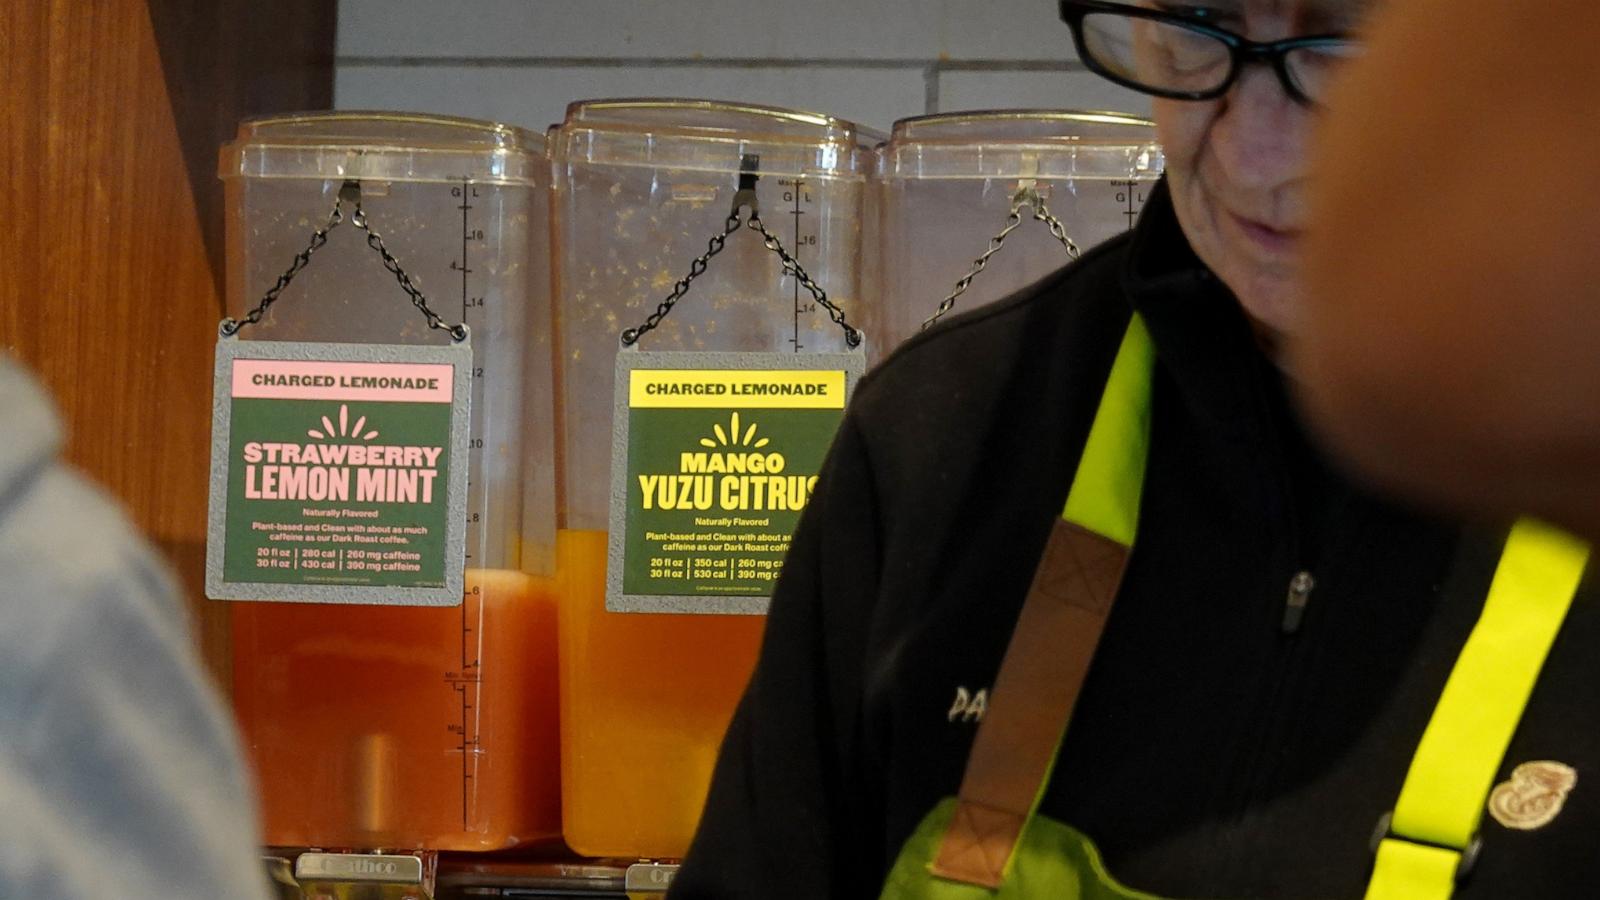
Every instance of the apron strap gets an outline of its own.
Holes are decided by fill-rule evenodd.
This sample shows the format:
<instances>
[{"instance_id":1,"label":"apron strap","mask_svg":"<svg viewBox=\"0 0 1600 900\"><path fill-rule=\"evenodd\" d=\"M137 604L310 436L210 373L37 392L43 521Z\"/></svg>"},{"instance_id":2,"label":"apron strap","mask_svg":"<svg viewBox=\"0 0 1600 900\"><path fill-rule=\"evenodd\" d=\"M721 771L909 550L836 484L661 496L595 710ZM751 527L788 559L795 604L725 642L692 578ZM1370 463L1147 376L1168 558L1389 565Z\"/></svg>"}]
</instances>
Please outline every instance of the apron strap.
<instances>
[{"instance_id":1,"label":"apron strap","mask_svg":"<svg viewBox=\"0 0 1600 900\"><path fill-rule=\"evenodd\" d=\"M1549 526L1523 519L1512 528L1490 587L1483 612L1456 663L1414 757L1393 814L1384 817L1374 837L1377 860L1366 900L1446 900L1477 858L1479 825L1486 799L1551 646L1567 614L1588 559L1589 546Z\"/></svg>"},{"instance_id":2,"label":"apron strap","mask_svg":"<svg viewBox=\"0 0 1600 900\"><path fill-rule=\"evenodd\" d=\"M987 711L974 738L955 810L932 865L933 874L952 881L993 889L1003 882L1023 828L1039 807L1058 749L1110 613L1135 534L1148 445L1150 376L1154 352L1142 320L1135 314L1119 348L1070 490L1063 517L1055 522L1000 667Z\"/></svg>"}]
</instances>

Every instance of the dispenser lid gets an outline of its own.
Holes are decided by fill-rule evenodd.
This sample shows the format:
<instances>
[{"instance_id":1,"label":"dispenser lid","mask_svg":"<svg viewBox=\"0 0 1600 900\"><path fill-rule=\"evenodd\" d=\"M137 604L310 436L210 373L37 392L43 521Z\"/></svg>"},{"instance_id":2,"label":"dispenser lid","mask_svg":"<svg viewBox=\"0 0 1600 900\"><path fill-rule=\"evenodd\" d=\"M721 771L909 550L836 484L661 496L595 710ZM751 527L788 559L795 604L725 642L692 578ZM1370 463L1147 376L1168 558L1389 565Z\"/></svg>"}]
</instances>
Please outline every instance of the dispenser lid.
<instances>
[{"instance_id":1,"label":"dispenser lid","mask_svg":"<svg viewBox=\"0 0 1600 900\"><path fill-rule=\"evenodd\" d=\"M551 153L558 166L567 163L655 168L702 172L739 173L744 156L759 155L762 175L853 178L864 179L871 166L870 148L885 137L848 121L825 115L766 106L711 100L661 99L584 100L570 104L563 122L550 128Z\"/></svg>"},{"instance_id":2,"label":"dispenser lid","mask_svg":"<svg viewBox=\"0 0 1600 900\"><path fill-rule=\"evenodd\" d=\"M478 183L531 186L542 183L547 162L544 137L534 132L494 122L416 113L360 111L331 111L253 118L240 123L235 139L221 147L219 172L221 178L317 179L367 179L394 182L448 183L469 180Z\"/></svg>"},{"instance_id":3,"label":"dispenser lid","mask_svg":"<svg viewBox=\"0 0 1600 900\"><path fill-rule=\"evenodd\" d=\"M878 172L883 179L1045 178L1050 179L1155 179L1165 166L1152 121L1119 112L1019 109L960 112L910 118L895 122L890 140L878 149Z\"/></svg>"}]
</instances>

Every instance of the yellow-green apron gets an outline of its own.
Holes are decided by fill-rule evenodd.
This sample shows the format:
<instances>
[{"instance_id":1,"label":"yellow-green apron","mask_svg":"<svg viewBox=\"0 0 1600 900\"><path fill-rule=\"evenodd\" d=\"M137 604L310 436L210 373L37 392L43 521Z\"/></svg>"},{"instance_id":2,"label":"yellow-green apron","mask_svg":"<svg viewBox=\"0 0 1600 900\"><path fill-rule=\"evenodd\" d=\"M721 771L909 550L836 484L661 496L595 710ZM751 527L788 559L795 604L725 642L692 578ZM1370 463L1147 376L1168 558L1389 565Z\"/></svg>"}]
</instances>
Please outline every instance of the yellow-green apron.
<instances>
[{"instance_id":1,"label":"yellow-green apron","mask_svg":"<svg viewBox=\"0 0 1600 900\"><path fill-rule=\"evenodd\" d=\"M1155 355L1143 322L1135 315L1119 348L1062 515L1047 543L973 744L959 796L944 799L924 818L897 858L880 896L886 900L1161 900L1119 884L1105 868L1089 836L1038 813L1058 750L1134 542L1149 438L1150 378ZM1512 527L1479 620L1463 649L1419 744L1394 811L1382 817L1374 840L1376 859L1365 900L1447 900L1479 853L1478 828L1488 793L1556 633L1564 620L1588 558L1588 546L1539 522L1524 519Z\"/></svg>"}]
</instances>

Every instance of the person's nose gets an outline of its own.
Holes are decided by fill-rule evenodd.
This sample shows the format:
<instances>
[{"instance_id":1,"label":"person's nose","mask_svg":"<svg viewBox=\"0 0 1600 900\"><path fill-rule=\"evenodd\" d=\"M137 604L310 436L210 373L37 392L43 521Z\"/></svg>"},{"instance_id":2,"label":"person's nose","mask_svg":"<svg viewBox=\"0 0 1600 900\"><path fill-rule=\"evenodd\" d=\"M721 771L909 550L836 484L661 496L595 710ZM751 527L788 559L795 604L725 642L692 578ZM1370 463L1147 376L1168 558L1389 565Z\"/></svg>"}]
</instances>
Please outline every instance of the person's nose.
<instances>
[{"instance_id":1,"label":"person's nose","mask_svg":"<svg viewBox=\"0 0 1600 900\"><path fill-rule=\"evenodd\" d=\"M1273 190L1299 180L1304 171L1309 110L1289 96L1271 64L1247 64L1224 99L1210 136L1213 156L1228 184L1239 188Z\"/></svg>"}]
</instances>

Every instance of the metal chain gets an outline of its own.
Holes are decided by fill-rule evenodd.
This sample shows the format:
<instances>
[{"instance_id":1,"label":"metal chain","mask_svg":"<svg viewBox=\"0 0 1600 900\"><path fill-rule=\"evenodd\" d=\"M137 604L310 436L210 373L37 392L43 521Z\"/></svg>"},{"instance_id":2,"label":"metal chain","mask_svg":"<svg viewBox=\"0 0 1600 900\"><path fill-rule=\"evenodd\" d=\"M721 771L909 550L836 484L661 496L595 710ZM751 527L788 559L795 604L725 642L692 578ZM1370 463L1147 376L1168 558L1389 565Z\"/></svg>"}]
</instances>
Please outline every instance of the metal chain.
<instances>
[{"instance_id":1,"label":"metal chain","mask_svg":"<svg viewBox=\"0 0 1600 900\"><path fill-rule=\"evenodd\" d=\"M287 270L279 276L274 286L269 289L255 308L251 309L241 321L226 316L221 323L221 333L229 338L246 326L258 323L267 311L289 285L298 273L308 265L313 254L327 243L329 233L343 221L342 195L336 199L326 224L314 232L306 249L297 254Z\"/></svg>"},{"instance_id":2,"label":"metal chain","mask_svg":"<svg viewBox=\"0 0 1600 900\"><path fill-rule=\"evenodd\" d=\"M1065 226L1058 218L1051 214L1041 198L1033 207L1033 220L1045 223L1051 234L1064 248L1070 259L1077 259L1081 254L1081 250L1066 232Z\"/></svg>"},{"instance_id":3,"label":"metal chain","mask_svg":"<svg viewBox=\"0 0 1600 900\"><path fill-rule=\"evenodd\" d=\"M765 247L779 255L784 270L812 295L819 305L826 309L832 321L844 331L847 346L854 348L860 345L862 338L860 331L848 323L843 309L829 299L825 291L809 275L796 259L789 254L777 237L767 230L757 211L753 209L746 225L762 236Z\"/></svg>"},{"instance_id":4,"label":"metal chain","mask_svg":"<svg viewBox=\"0 0 1600 900\"><path fill-rule=\"evenodd\" d=\"M1080 249L1067 233L1064 224L1050 212L1033 183L1024 183L1015 194L1005 225L990 241L987 249L974 262L968 273L958 280L953 290L939 305L935 313L922 323L919 330L926 330L952 310L957 300L969 289L975 278L985 270L990 260L1003 246L1008 236L1022 224L1022 208L1030 207L1032 220L1045 223L1053 237L1062 244L1070 259L1077 259L1081 254Z\"/></svg>"},{"instance_id":5,"label":"metal chain","mask_svg":"<svg viewBox=\"0 0 1600 900\"><path fill-rule=\"evenodd\" d=\"M797 280L829 314L830 318L844 330L847 345L853 348L861 343L862 337L859 330L848 324L844 312L809 275L797 260L789 254L777 237L768 231L753 206L748 220L742 219L743 205L737 205L725 221L723 231L709 239L707 251L692 261L688 273L676 283L668 296L659 303L655 311L639 326L625 329L620 336L623 346L633 346L645 334L655 329L687 292L692 282L707 270L709 260L723 250L728 237L743 226L760 233L765 247L779 255L784 272Z\"/></svg>"},{"instance_id":6,"label":"metal chain","mask_svg":"<svg viewBox=\"0 0 1600 900\"><path fill-rule=\"evenodd\" d=\"M958 280L952 292L941 301L935 313L921 323L920 330L925 330L933 325L953 308L958 298L966 292L976 277L985 270L991 257L995 255L1004 245L1006 239L1022 222L1021 209L1023 205L1020 201L1014 202L1007 218L1005 227L996 235L990 239L988 247L982 255L975 259L969 272Z\"/></svg>"},{"instance_id":7,"label":"metal chain","mask_svg":"<svg viewBox=\"0 0 1600 900\"><path fill-rule=\"evenodd\" d=\"M371 228L362 205L359 182L347 180L341 187L326 226L315 231L307 248L296 256L291 264L258 304L241 321L226 317L221 324L221 334L229 337L236 335L244 326L256 324L298 273L309 264L311 256L327 242L329 233L344 221L343 204L348 201L354 205L350 223L365 232L367 245L379 254L385 269L395 276L398 284L425 318L430 329L447 331L455 342L466 340L467 330L464 324L449 325L429 307L425 295L413 283L398 261L387 249L380 235Z\"/></svg>"},{"instance_id":8,"label":"metal chain","mask_svg":"<svg viewBox=\"0 0 1600 900\"><path fill-rule=\"evenodd\" d=\"M672 310L675 305L688 291L693 281L706 271L710 259L720 253L724 248L727 238L740 228L743 223L739 214L741 209L736 208L725 221L723 231L709 239L707 250L692 261L688 273L681 279L677 281L668 296L659 303L655 311L639 326L625 329L620 336L623 346L632 346L645 334L655 329Z\"/></svg>"},{"instance_id":9,"label":"metal chain","mask_svg":"<svg viewBox=\"0 0 1600 900\"><path fill-rule=\"evenodd\" d=\"M385 269L395 276L400 287L410 298L412 303L424 316L430 329L447 331L455 342L462 341L468 336L464 322L452 326L445 324L442 318L429 307L425 295L414 284L395 258L387 249L380 235L369 227L361 202L357 198L351 220L352 224L366 232L368 246L379 253Z\"/></svg>"}]
</instances>

